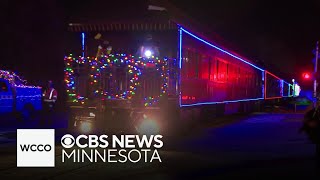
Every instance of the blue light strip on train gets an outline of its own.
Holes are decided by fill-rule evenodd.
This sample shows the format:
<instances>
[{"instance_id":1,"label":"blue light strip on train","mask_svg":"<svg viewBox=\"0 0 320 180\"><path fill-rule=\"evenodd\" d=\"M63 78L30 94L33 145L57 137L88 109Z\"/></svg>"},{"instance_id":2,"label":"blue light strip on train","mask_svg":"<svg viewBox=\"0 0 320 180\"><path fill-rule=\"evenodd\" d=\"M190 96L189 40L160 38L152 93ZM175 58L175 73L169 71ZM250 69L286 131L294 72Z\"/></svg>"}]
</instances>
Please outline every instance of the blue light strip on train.
<instances>
[{"instance_id":1,"label":"blue light strip on train","mask_svg":"<svg viewBox=\"0 0 320 180\"><path fill-rule=\"evenodd\" d=\"M262 98L265 98L265 82L264 84L265 80L265 71L260 72L262 73L262 88L261 86L262 94Z\"/></svg>"},{"instance_id":2,"label":"blue light strip on train","mask_svg":"<svg viewBox=\"0 0 320 180\"><path fill-rule=\"evenodd\" d=\"M189 107L194 106L209 105L217 104L230 103L239 102L250 101L261 100L265 98L254 98L256 99L251 99L235 100L227 101L215 102L211 102L197 103L191 104L179 105L182 107Z\"/></svg>"},{"instance_id":3,"label":"blue light strip on train","mask_svg":"<svg viewBox=\"0 0 320 180\"><path fill-rule=\"evenodd\" d=\"M181 27L179 30L179 69L183 68L182 67L182 32L183 34L182 29Z\"/></svg>"},{"instance_id":4,"label":"blue light strip on train","mask_svg":"<svg viewBox=\"0 0 320 180\"><path fill-rule=\"evenodd\" d=\"M181 75L182 61L182 33L184 32L194 38L216 49L233 57L255 68L261 71L262 71L263 74L265 70L235 55L208 42L202 39L197 36L186 30L183 27L179 27L179 65L180 73ZM208 102L189 104L182 104L181 99L181 91L180 89L179 96L179 103L180 107L189 107L194 106L209 105L226 103L230 103L248 101L260 100L264 99L264 97L260 98L247 99L233 100L229 101L213 102ZM181 77L180 76L179 81L181 80ZM263 77L262 77L263 79L265 78Z\"/></svg>"},{"instance_id":5,"label":"blue light strip on train","mask_svg":"<svg viewBox=\"0 0 320 180\"><path fill-rule=\"evenodd\" d=\"M181 107L182 102L181 101L182 98L180 97L182 96L181 91L181 77L182 61L182 32L183 34L181 27L179 29L179 79L178 77L179 81L179 87L178 85L179 89L179 106Z\"/></svg>"},{"instance_id":6,"label":"blue light strip on train","mask_svg":"<svg viewBox=\"0 0 320 180\"><path fill-rule=\"evenodd\" d=\"M231 56L251 66L261 71L264 71L264 69L260 68L257 66L233 54L227 51L212 44L202 39L188 31L181 27L180 28L180 29L189 35L202 42L214 48Z\"/></svg>"},{"instance_id":7,"label":"blue light strip on train","mask_svg":"<svg viewBox=\"0 0 320 180\"><path fill-rule=\"evenodd\" d=\"M85 57L85 33L83 33L81 34L82 38L82 57Z\"/></svg>"}]
</instances>

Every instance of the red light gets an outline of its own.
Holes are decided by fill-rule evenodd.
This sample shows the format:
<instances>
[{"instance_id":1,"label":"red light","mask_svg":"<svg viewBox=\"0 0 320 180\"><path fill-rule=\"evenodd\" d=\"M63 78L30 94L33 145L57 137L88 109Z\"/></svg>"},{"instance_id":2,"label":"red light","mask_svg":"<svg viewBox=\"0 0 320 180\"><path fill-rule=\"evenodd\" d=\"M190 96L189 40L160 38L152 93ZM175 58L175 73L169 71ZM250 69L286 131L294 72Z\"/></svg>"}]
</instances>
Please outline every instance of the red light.
<instances>
[{"instance_id":1,"label":"red light","mask_svg":"<svg viewBox=\"0 0 320 180\"><path fill-rule=\"evenodd\" d=\"M309 79L310 78L310 74L308 73L304 73L303 76L304 79Z\"/></svg>"}]
</instances>

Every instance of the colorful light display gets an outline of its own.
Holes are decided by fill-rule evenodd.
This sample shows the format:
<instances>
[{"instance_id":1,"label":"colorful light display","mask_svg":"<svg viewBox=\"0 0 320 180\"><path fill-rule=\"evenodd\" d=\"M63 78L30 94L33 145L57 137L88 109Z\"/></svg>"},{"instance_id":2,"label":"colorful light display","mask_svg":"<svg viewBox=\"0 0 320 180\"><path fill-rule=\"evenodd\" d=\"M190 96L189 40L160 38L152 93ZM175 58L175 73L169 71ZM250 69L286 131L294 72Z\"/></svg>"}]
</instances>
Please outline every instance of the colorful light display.
<instances>
[{"instance_id":1,"label":"colorful light display","mask_svg":"<svg viewBox=\"0 0 320 180\"><path fill-rule=\"evenodd\" d=\"M163 80L161 88L161 92L159 96L154 97L152 96L148 97L144 97L144 106L150 106L158 102L160 97L165 94L167 89L168 73L166 69L167 63L167 59L160 59L152 56L151 58L135 57L131 55L121 54L115 54L105 55L99 58L89 57L85 58L81 57L77 58L73 58L71 53L70 57L65 57L65 80L67 88L67 92L69 96L73 102L79 102L84 103L85 97L77 93L75 86L75 68L81 65L88 67L89 71L89 81L90 88L94 96L101 97L103 101L103 99L131 99L136 93L137 87L141 84L139 79L142 74L144 69L148 67L151 63L157 71L159 71L160 75ZM125 70L128 76L128 83L129 81L128 89L124 88L120 88L118 85L111 86L111 89L106 89L102 87L102 83L104 82L103 78L108 77L109 79L116 78L117 74L116 68L121 71Z\"/></svg>"},{"instance_id":2,"label":"colorful light display","mask_svg":"<svg viewBox=\"0 0 320 180\"><path fill-rule=\"evenodd\" d=\"M167 85L169 74L169 70L166 70L168 60L169 59L165 58L162 60L152 57L154 59L150 60L149 58L144 60L142 64L140 64L144 67L148 65L146 64L154 64L156 68L157 71L161 73L160 74L162 81L161 90L160 95L159 95L155 97L151 96L147 97L144 97L144 106L151 106L154 104L158 103L161 96L162 96L166 93L168 84Z\"/></svg>"},{"instance_id":3,"label":"colorful light display","mask_svg":"<svg viewBox=\"0 0 320 180\"><path fill-rule=\"evenodd\" d=\"M8 80L13 86L23 88L42 88L37 86L32 86L26 85L27 83L27 81L22 79L15 73L10 71L0 70L0 78L2 78Z\"/></svg>"},{"instance_id":4,"label":"colorful light display","mask_svg":"<svg viewBox=\"0 0 320 180\"><path fill-rule=\"evenodd\" d=\"M283 90L283 83L287 83L285 81L279 78L273 74L238 56L230 52L211 43L203 39L182 27L183 26L179 26L178 35L179 39L178 48L179 56L179 65L180 75L181 73L183 58L183 49L182 44L184 34L185 35L189 36L207 45L240 61L260 71L261 71L262 76L261 77L263 82L261 86L262 97L256 98L241 99L235 100L226 101L212 102L204 102L189 104L184 104L183 105L182 100L181 88L179 92L180 96L179 101L180 107L192 106L205 105L213 104L228 103L236 102L249 101L265 99L270 99L287 97L283 95L285 94ZM279 90L280 96L278 97L271 97L267 98L267 78L266 76L267 74L272 76L279 80L280 92ZM179 77L179 87L181 87L181 77ZM290 90L288 90L288 96L290 96Z\"/></svg>"},{"instance_id":5,"label":"colorful light display","mask_svg":"<svg viewBox=\"0 0 320 180\"><path fill-rule=\"evenodd\" d=\"M294 83L294 85L292 87L293 92L293 96L296 97L300 95L301 90L300 86L296 83Z\"/></svg>"},{"instance_id":6,"label":"colorful light display","mask_svg":"<svg viewBox=\"0 0 320 180\"><path fill-rule=\"evenodd\" d=\"M77 95L75 89L75 75L74 71L72 67L73 62L75 62L79 64L82 63L84 63L84 61L79 61L79 60L72 57L72 55L71 53L69 57L65 57L65 71L64 69L65 76L66 90L68 95L72 100L74 102L78 102L79 98L80 100L80 95Z\"/></svg>"},{"instance_id":7,"label":"colorful light display","mask_svg":"<svg viewBox=\"0 0 320 180\"><path fill-rule=\"evenodd\" d=\"M90 76L91 80L90 85L94 86L94 94L97 95L101 94L109 99L117 98L124 99L131 99L133 95L134 95L138 85L141 84L138 82L141 71L138 65L140 65L140 60L135 60L133 56L127 56L124 54L117 54L115 55L111 54L106 56L104 56L99 59L90 59L89 62L91 71ZM102 76L113 77L115 72L114 69L117 68L121 68L122 70L126 70L129 75L129 90L120 90L119 87L112 87L115 88L119 88L114 90L114 92L110 92L105 90L101 87L101 80Z\"/></svg>"}]
</instances>

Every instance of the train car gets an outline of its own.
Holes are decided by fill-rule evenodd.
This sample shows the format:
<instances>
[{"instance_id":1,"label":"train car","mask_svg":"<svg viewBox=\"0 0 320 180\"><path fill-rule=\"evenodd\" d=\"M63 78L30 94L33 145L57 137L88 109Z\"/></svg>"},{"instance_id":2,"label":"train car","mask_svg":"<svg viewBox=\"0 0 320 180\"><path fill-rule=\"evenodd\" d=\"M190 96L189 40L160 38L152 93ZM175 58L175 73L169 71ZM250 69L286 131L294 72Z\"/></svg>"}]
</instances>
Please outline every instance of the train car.
<instances>
[{"instance_id":1,"label":"train car","mask_svg":"<svg viewBox=\"0 0 320 180\"><path fill-rule=\"evenodd\" d=\"M143 133L147 130L151 133L170 131L176 131L180 128L185 131L199 121L205 119L209 120L218 115L240 112L249 112L260 107L261 102L267 99L281 98L285 96L284 90L289 92L286 96L290 96L290 88L286 89L284 85L288 83L253 63L253 62L233 52L216 42L194 31L183 23L173 18L160 19L144 21L140 19L128 22L70 23L66 52L71 55L65 57L66 68L65 73L65 81L67 85L68 100L71 114L70 121L70 127L86 131L98 128L119 131L133 130Z\"/></svg>"}]
</instances>

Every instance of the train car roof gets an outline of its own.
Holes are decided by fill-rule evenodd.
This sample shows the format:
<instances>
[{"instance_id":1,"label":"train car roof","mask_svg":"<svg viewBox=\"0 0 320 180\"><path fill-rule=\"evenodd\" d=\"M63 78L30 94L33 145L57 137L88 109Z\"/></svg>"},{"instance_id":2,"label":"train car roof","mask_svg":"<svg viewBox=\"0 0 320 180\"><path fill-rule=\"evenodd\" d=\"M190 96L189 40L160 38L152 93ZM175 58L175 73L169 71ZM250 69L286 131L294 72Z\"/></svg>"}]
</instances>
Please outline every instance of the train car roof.
<instances>
[{"instance_id":1,"label":"train car roof","mask_svg":"<svg viewBox=\"0 0 320 180\"><path fill-rule=\"evenodd\" d=\"M206 26L200 23L166 0L148 0L150 1L141 0L137 1L129 1L128 4L124 5L120 2L106 9L107 18L102 18L101 16L90 13L90 16L84 12L73 16L69 19L68 30L72 32L109 31L154 31L173 30L178 29L178 25L182 26L195 34L201 38L245 60L256 65L256 62L237 53L235 51L239 49L231 43L223 38ZM150 11L149 9L150 5L158 7L166 9L162 11ZM118 10L120 9L126 13L122 13ZM133 5L136 8L132 8Z\"/></svg>"}]
</instances>

